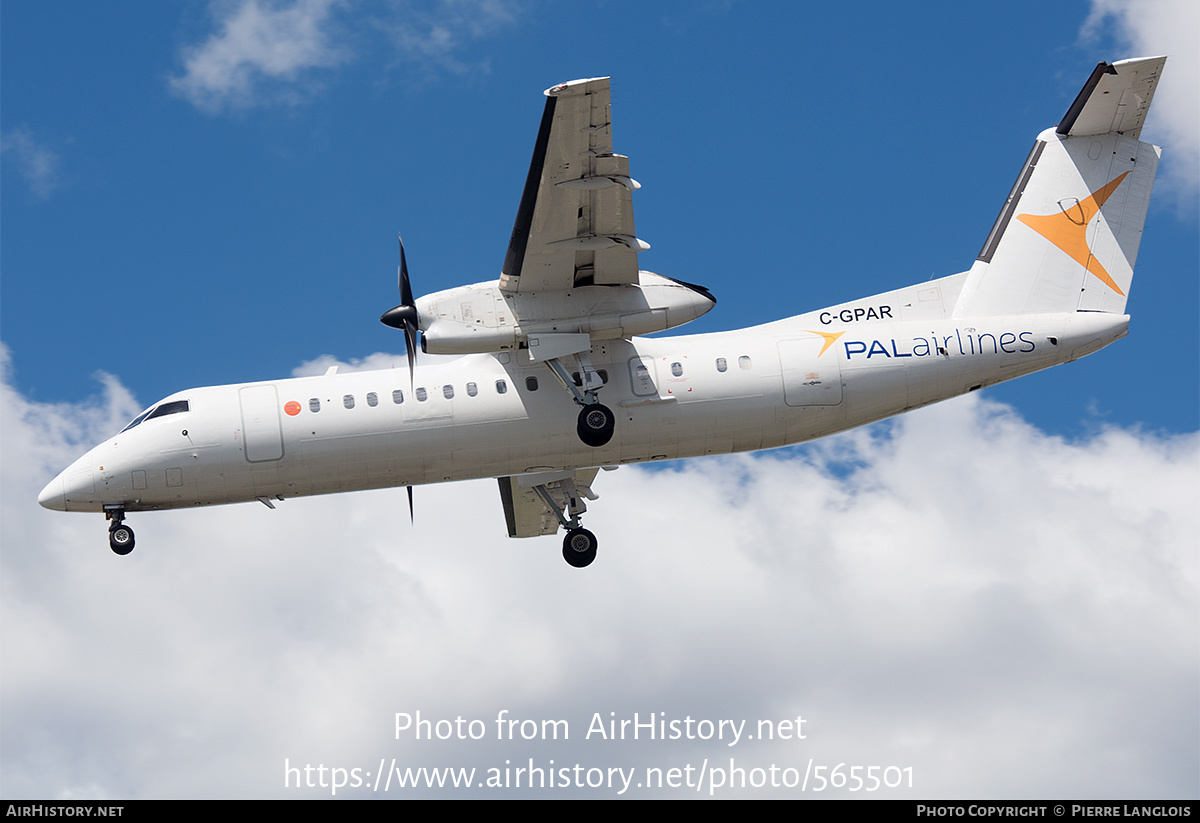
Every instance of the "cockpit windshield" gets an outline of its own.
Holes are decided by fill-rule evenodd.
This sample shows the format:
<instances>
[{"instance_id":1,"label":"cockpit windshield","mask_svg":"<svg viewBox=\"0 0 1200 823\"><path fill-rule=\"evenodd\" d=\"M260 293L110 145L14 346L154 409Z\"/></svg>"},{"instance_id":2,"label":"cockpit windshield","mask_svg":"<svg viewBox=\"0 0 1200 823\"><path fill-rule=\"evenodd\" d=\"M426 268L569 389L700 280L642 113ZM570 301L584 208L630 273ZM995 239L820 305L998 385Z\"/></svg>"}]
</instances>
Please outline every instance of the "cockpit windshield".
<instances>
[{"instance_id":1,"label":"cockpit windshield","mask_svg":"<svg viewBox=\"0 0 1200 823\"><path fill-rule=\"evenodd\" d=\"M150 413L146 418L148 420L168 415L189 411L189 404L187 400L179 400L161 404Z\"/></svg>"},{"instance_id":2,"label":"cockpit windshield","mask_svg":"<svg viewBox=\"0 0 1200 823\"><path fill-rule=\"evenodd\" d=\"M134 420L121 430L122 433L135 427L141 423L153 409L152 407L139 414Z\"/></svg>"},{"instance_id":3,"label":"cockpit windshield","mask_svg":"<svg viewBox=\"0 0 1200 823\"><path fill-rule=\"evenodd\" d=\"M137 426L144 421L168 415L185 412L189 411L189 401L185 400L177 400L168 402L149 408L137 417L121 431L122 433L131 429Z\"/></svg>"}]
</instances>

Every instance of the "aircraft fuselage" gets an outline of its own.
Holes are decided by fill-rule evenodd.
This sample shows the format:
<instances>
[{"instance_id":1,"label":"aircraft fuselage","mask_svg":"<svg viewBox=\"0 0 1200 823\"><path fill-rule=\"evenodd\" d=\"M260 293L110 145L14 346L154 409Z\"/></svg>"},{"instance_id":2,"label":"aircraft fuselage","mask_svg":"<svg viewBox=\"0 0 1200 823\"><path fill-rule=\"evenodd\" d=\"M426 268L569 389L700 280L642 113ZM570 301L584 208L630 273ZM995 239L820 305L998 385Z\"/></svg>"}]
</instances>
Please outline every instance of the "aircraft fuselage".
<instances>
[{"instance_id":1,"label":"aircraft fuselage","mask_svg":"<svg viewBox=\"0 0 1200 823\"><path fill-rule=\"evenodd\" d=\"M119 505L126 512L188 507L652 461L780 447L835 433L1081 357L1125 335L1129 316L1084 312L954 319L900 319L921 309L899 307L894 293L747 329L720 333L598 342L591 352L592 364L607 379L599 398L617 413L615 437L599 449L582 444L575 433L573 400L543 363L530 362L525 351L420 358L411 382L407 367L201 388L173 394L155 406L186 399L189 410L148 419L92 449L47 486L39 499L46 507L70 511L99 511ZM858 307L872 307L875 318L843 323Z\"/></svg>"}]
</instances>

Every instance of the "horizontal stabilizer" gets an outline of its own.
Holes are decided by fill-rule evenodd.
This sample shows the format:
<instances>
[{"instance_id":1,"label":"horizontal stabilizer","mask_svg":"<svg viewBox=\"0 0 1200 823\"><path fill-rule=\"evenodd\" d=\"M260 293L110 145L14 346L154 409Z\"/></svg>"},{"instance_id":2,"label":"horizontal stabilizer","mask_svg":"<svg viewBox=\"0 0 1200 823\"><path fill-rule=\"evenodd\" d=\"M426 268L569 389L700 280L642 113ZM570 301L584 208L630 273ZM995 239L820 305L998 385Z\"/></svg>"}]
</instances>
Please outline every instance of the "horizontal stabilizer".
<instances>
[{"instance_id":1,"label":"horizontal stabilizer","mask_svg":"<svg viewBox=\"0 0 1200 823\"><path fill-rule=\"evenodd\" d=\"M1092 136L1116 133L1138 139L1151 103L1166 57L1130 59L1111 64L1100 62L1055 131L1060 135L1067 136Z\"/></svg>"}]
</instances>

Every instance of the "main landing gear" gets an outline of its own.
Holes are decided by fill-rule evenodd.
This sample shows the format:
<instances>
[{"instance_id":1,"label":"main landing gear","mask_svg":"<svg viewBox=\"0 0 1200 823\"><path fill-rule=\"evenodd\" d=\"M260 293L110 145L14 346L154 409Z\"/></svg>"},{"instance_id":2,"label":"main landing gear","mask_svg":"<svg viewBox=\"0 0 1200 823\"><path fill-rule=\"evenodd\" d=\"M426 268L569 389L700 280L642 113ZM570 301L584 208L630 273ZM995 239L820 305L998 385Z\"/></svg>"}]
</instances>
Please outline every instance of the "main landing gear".
<instances>
[{"instance_id":1,"label":"main landing gear","mask_svg":"<svg viewBox=\"0 0 1200 823\"><path fill-rule=\"evenodd\" d=\"M125 513L122 507L105 508L106 517L111 521L109 527L109 539L110 547L114 553L121 556L128 555L135 548L135 537L133 529L123 523Z\"/></svg>"},{"instance_id":2,"label":"main landing gear","mask_svg":"<svg viewBox=\"0 0 1200 823\"><path fill-rule=\"evenodd\" d=\"M597 548L597 541L593 533L579 526L568 531L563 544L563 557L570 566L577 568L582 568L591 564L595 559Z\"/></svg>"},{"instance_id":3,"label":"main landing gear","mask_svg":"<svg viewBox=\"0 0 1200 823\"><path fill-rule=\"evenodd\" d=\"M585 444L592 447L599 447L608 443L612 438L615 427L615 420L612 410L597 402L582 406L579 414L577 424L577 433L581 441Z\"/></svg>"},{"instance_id":4,"label":"main landing gear","mask_svg":"<svg viewBox=\"0 0 1200 823\"><path fill-rule=\"evenodd\" d=\"M595 560L598 542L594 534L580 525L580 516L587 508L581 497L586 496L597 499L587 488L579 489L572 478L565 478L549 483L545 483L533 486L533 490L558 520L560 525L568 531L563 542L563 557L570 566L583 569ZM562 505L557 501L551 485L563 499Z\"/></svg>"},{"instance_id":5,"label":"main landing gear","mask_svg":"<svg viewBox=\"0 0 1200 823\"><path fill-rule=\"evenodd\" d=\"M577 421L577 435L584 444L596 448L604 446L612 439L615 428L615 416L609 408L598 402L597 390L603 385L603 381L592 366L590 360L585 352L580 352L575 355L579 361L582 387L578 385L559 358L550 358L545 361L554 374L566 389L570 391L577 405L582 406Z\"/></svg>"}]
</instances>

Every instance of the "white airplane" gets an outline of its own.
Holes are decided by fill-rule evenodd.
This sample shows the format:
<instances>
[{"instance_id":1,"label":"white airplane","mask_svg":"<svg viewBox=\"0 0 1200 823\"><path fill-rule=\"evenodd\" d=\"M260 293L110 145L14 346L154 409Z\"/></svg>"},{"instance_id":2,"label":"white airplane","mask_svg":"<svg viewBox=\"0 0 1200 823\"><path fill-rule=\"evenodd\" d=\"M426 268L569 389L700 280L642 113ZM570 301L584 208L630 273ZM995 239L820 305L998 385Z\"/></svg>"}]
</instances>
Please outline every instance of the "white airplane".
<instances>
[{"instance_id":1,"label":"white airplane","mask_svg":"<svg viewBox=\"0 0 1200 823\"><path fill-rule=\"evenodd\" d=\"M132 512L257 501L269 507L289 497L407 485L411 515L412 485L496 477L510 538L566 532L562 555L574 567L588 566L596 555L597 539L579 523L599 467L781 447L838 432L1085 356L1126 335L1129 317L1124 313L1160 150L1138 139L1166 57L1098 64L1059 126L1040 133L975 263L962 273L747 329L689 336L639 337L682 325L716 304L707 289L638 269L637 253L649 247L635 235L628 158L613 153L608 78L579 80L551 87L500 279L413 299L401 244L399 276L401 303L380 318L405 333L409 367L193 389L167 396L63 471L38 496L42 507L106 514L111 550L123 556L134 548L134 533L124 520Z\"/></svg>"}]
</instances>

